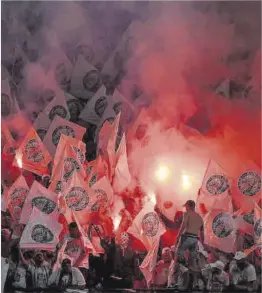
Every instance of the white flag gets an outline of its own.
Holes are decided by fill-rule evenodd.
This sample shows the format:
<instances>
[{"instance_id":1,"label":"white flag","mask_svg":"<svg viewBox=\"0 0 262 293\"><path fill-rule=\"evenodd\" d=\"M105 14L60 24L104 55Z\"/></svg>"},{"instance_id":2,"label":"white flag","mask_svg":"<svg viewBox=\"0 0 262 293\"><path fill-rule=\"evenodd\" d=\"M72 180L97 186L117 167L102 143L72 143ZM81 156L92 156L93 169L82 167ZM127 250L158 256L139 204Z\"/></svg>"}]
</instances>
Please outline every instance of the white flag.
<instances>
[{"instance_id":1,"label":"white flag","mask_svg":"<svg viewBox=\"0 0 262 293\"><path fill-rule=\"evenodd\" d=\"M154 270L156 265L159 246L160 237L166 232L165 228L158 216L154 211L154 205L152 202L148 202L136 217L133 222L131 227L126 231L142 242L146 248L148 252L146 257L140 267L140 268L144 275L148 284L152 279Z\"/></svg>"},{"instance_id":2,"label":"white flag","mask_svg":"<svg viewBox=\"0 0 262 293\"><path fill-rule=\"evenodd\" d=\"M70 136L78 140L82 140L84 134L86 130L86 129L74 123L68 121L58 116L56 116L48 130L48 131L43 141L47 148L50 154L53 156L55 155L55 152L60 139L61 134L65 135L66 136Z\"/></svg>"},{"instance_id":3,"label":"white flag","mask_svg":"<svg viewBox=\"0 0 262 293\"><path fill-rule=\"evenodd\" d=\"M23 232L20 242L20 248L25 249L49 250L55 250L56 246L59 241L59 235L61 231L61 226L58 222L58 214L54 214L54 216L47 215L39 211L40 210L34 207L28 222Z\"/></svg>"},{"instance_id":4,"label":"white flag","mask_svg":"<svg viewBox=\"0 0 262 293\"><path fill-rule=\"evenodd\" d=\"M20 220L20 223L25 224L27 224L30 217L32 211L34 207L41 211L43 213L47 215L51 215L55 212L57 212L57 194L51 192L39 183L36 181L34 181L25 201L22 212Z\"/></svg>"},{"instance_id":5,"label":"white flag","mask_svg":"<svg viewBox=\"0 0 262 293\"><path fill-rule=\"evenodd\" d=\"M50 125L51 125L51 122L47 115L42 112L40 112L37 117L37 118L34 123L34 125L33 125L38 135L42 141L43 141Z\"/></svg>"}]
</instances>

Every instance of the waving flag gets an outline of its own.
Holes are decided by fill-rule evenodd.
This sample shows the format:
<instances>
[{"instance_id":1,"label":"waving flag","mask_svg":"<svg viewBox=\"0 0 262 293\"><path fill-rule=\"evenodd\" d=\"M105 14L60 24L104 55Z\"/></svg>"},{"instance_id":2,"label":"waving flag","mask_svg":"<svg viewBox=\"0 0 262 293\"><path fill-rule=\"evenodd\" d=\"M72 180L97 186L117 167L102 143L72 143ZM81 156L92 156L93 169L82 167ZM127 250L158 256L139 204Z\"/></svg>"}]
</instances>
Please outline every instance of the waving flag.
<instances>
[{"instance_id":1,"label":"waving flag","mask_svg":"<svg viewBox=\"0 0 262 293\"><path fill-rule=\"evenodd\" d=\"M30 217L32 211L34 207L41 211L43 213L47 215L51 215L56 212L57 212L57 196L55 193L51 192L39 183L36 181L34 181L32 186L28 194L23 207L21 216L20 221L21 224L27 224L28 221Z\"/></svg>"},{"instance_id":2,"label":"waving flag","mask_svg":"<svg viewBox=\"0 0 262 293\"><path fill-rule=\"evenodd\" d=\"M71 81L71 86L70 93L76 97L79 98L86 100L90 100L100 87L101 85L101 80L99 71L94 67L85 59L83 55L79 55L77 58L73 71Z\"/></svg>"},{"instance_id":3,"label":"waving flag","mask_svg":"<svg viewBox=\"0 0 262 293\"><path fill-rule=\"evenodd\" d=\"M92 206L96 203L96 197L95 193L88 185L80 175L76 172L74 172L71 178L67 183L64 189L63 194L64 196L60 198L61 200L60 204L61 208L61 211L65 216L68 222L72 221L73 216L76 218L80 225L83 225L88 223L91 210Z\"/></svg>"},{"instance_id":4,"label":"waving flag","mask_svg":"<svg viewBox=\"0 0 262 293\"><path fill-rule=\"evenodd\" d=\"M122 137L119 148L116 154L116 164L113 181L113 188L116 193L120 193L121 192L128 186L131 181L131 175L130 175L128 163L126 149L126 143L125 132Z\"/></svg>"},{"instance_id":5,"label":"waving flag","mask_svg":"<svg viewBox=\"0 0 262 293\"><path fill-rule=\"evenodd\" d=\"M247 213L241 212L240 214L236 214L234 218L235 224L236 229L244 233L248 234L252 236L254 235L254 212Z\"/></svg>"},{"instance_id":6,"label":"waving flag","mask_svg":"<svg viewBox=\"0 0 262 293\"><path fill-rule=\"evenodd\" d=\"M204 218L204 225L205 243L216 248L222 251L229 253L235 252L236 230L235 223L231 213L224 210L212 209Z\"/></svg>"},{"instance_id":7,"label":"waving flag","mask_svg":"<svg viewBox=\"0 0 262 293\"><path fill-rule=\"evenodd\" d=\"M140 267L140 268L144 275L148 284L152 280L154 269L157 261L157 257L159 246L160 237L164 234L166 230L158 216L154 211L154 203L148 202L136 217L134 220L132 226L126 231L141 241L144 245L148 252L146 257Z\"/></svg>"},{"instance_id":8,"label":"waving flag","mask_svg":"<svg viewBox=\"0 0 262 293\"><path fill-rule=\"evenodd\" d=\"M110 122L106 120L101 129L98 136L98 149L97 153L102 155L103 156L105 154L107 146L112 130L112 126Z\"/></svg>"},{"instance_id":9,"label":"waving flag","mask_svg":"<svg viewBox=\"0 0 262 293\"><path fill-rule=\"evenodd\" d=\"M109 104L112 104L112 96L106 94L106 90L105 86L102 85L99 89L94 95L87 103L85 107L82 111L79 117L81 119L92 124L97 125L98 125L105 111Z\"/></svg>"},{"instance_id":10,"label":"waving flag","mask_svg":"<svg viewBox=\"0 0 262 293\"><path fill-rule=\"evenodd\" d=\"M52 159L50 155L46 149L43 143L37 134L34 128L35 127L31 127L28 132L28 133L24 139L18 150L18 152L21 156L22 163L23 165L23 169L25 169L31 172L39 175L42 176L49 173L47 166L48 164ZM18 164L16 159L15 157L13 164L14 166L18 166Z\"/></svg>"},{"instance_id":11,"label":"waving flag","mask_svg":"<svg viewBox=\"0 0 262 293\"><path fill-rule=\"evenodd\" d=\"M4 121L2 121L1 130L1 137L2 149L2 153L6 156L11 156L11 157L15 155L16 143L9 130L8 127Z\"/></svg>"},{"instance_id":12,"label":"waving flag","mask_svg":"<svg viewBox=\"0 0 262 293\"><path fill-rule=\"evenodd\" d=\"M8 191L7 198L8 196L8 208L13 218L16 222L19 222L23 206L29 191L29 188L26 182L24 177L21 175L13 184Z\"/></svg>"},{"instance_id":13,"label":"waving flag","mask_svg":"<svg viewBox=\"0 0 262 293\"><path fill-rule=\"evenodd\" d=\"M66 136L70 136L78 140L82 140L84 134L86 130L86 129L74 123L73 123L61 118L60 116L56 116L48 130L48 131L43 141L51 155L54 156L55 154L56 149L60 139L60 137L62 134Z\"/></svg>"},{"instance_id":14,"label":"waving flag","mask_svg":"<svg viewBox=\"0 0 262 293\"><path fill-rule=\"evenodd\" d=\"M34 123L34 127L38 135L43 142L44 139L46 134L51 123L51 122L48 116L42 112L40 112L37 117L37 118Z\"/></svg>"},{"instance_id":15,"label":"waving flag","mask_svg":"<svg viewBox=\"0 0 262 293\"><path fill-rule=\"evenodd\" d=\"M59 241L59 235L61 230L61 226L58 222L58 214L53 216L48 215L41 212L36 208L34 207L28 222L23 232L20 242L20 248L25 249L49 250L55 250L56 246Z\"/></svg>"},{"instance_id":16,"label":"waving flag","mask_svg":"<svg viewBox=\"0 0 262 293\"><path fill-rule=\"evenodd\" d=\"M56 94L55 98L53 98L43 111L43 113L47 115L52 122L55 117L57 115L64 119L69 120L70 120L70 114L66 101L64 94L62 91L57 91Z\"/></svg>"},{"instance_id":17,"label":"waving flag","mask_svg":"<svg viewBox=\"0 0 262 293\"><path fill-rule=\"evenodd\" d=\"M197 199L197 208L199 212L203 215L201 206L204 205L206 210L209 211L213 209L215 202L217 205L221 199L221 203L231 203L231 195L230 186L231 182L229 178L225 172L222 167L215 162L210 160L208 164L206 172L203 179L202 185L200 189L199 195ZM223 208L221 209L227 210L227 208Z\"/></svg>"},{"instance_id":18,"label":"waving flag","mask_svg":"<svg viewBox=\"0 0 262 293\"><path fill-rule=\"evenodd\" d=\"M91 187L94 192L96 197L96 201L94 205L91 208L92 211L98 211L101 206L103 209L107 209L111 207L114 202L114 194L110 183L108 179L104 176L99 180Z\"/></svg>"},{"instance_id":19,"label":"waving flag","mask_svg":"<svg viewBox=\"0 0 262 293\"><path fill-rule=\"evenodd\" d=\"M234 202L238 208L247 213L251 212L253 208L255 202L259 202L261 198L261 171L253 162L249 162L244 165L238 178L234 182L234 191L232 195Z\"/></svg>"}]
</instances>

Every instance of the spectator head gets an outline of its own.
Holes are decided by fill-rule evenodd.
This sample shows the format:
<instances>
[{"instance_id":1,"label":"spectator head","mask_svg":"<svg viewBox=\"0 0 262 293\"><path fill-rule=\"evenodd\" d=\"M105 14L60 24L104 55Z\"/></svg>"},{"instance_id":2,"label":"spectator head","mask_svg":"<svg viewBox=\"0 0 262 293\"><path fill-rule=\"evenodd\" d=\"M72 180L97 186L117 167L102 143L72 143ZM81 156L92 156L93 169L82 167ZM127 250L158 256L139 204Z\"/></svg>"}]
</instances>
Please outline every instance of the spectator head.
<instances>
[{"instance_id":1,"label":"spectator head","mask_svg":"<svg viewBox=\"0 0 262 293\"><path fill-rule=\"evenodd\" d=\"M169 262L172 260L172 256L171 249L168 247L164 248L162 250L162 259L166 262L168 263Z\"/></svg>"},{"instance_id":2,"label":"spectator head","mask_svg":"<svg viewBox=\"0 0 262 293\"><path fill-rule=\"evenodd\" d=\"M185 205L186 211L194 211L195 209L196 204L195 203L193 200L189 200L185 203L184 207Z\"/></svg>"},{"instance_id":3,"label":"spectator head","mask_svg":"<svg viewBox=\"0 0 262 293\"><path fill-rule=\"evenodd\" d=\"M23 253L25 259L28 260L32 259L34 256L34 251L28 250Z\"/></svg>"},{"instance_id":4,"label":"spectator head","mask_svg":"<svg viewBox=\"0 0 262 293\"><path fill-rule=\"evenodd\" d=\"M50 251L45 251L45 257L48 261L48 259L53 259L55 256L54 252Z\"/></svg>"},{"instance_id":5,"label":"spectator head","mask_svg":"<svg viewBox=\"0 0 262 293\"><path fill-rule=\"evenodd\" d=\"M215 255L214 257L213 253L209 252L211 253L208 253L208 258L207 256L208 263L214 263L216 260Z\"/></svg>"},{"instance_id":6,"label":"spectator head","mask_svg":"<svg viewBox=\"0 0 262 293\"><path fill-rule=\"evenodd\" d=\"M63 272L68 273L70 273L72 271L72 267L71 260L67 258L63 259L61 266L63 271Z\"/></svg>"},{"instance_id":7,"label":"spectator head","mask_svg":"<svg viewBox=\"0 0 262 293\"><path fill-rule=\"evenodd\" d=\"M217 274L221 274L221 273L224 269L225 266L224 263L218 260L218 261L215 262L210 264L211 268L212 268L212 272Z\"/></svg>"},{"instance_id":8,"label":"spectator head","mask_svg":"<svg viewBox=\"0 0 262 293\"><path fill-rule=\"evenodd\" d=\"M79 230L76 222L71 222L69 225L69 233L72 238L79 238L80 236L80 232Z\"/></svg>"},{"instance_id":9,"label":"spectator head","mask_svg":"<svg viewBox=\"0 0 262 293\"><path fill-rule=\"evenodd\" d=\"M239 268L239 269L243 270L249 263L247 257L247 256L244 252L240 251L239 251L235 254L234 258L236 261L236 263Z\"/></svg>"},{"instance_id":10,"label":"spectator head","mask_svg":"<svg viewBox=\"0 0 262 293\"><path fill-rule=\"evenodd\" d=\"M34 261L36 265L36 266L40 266L42 265L44 261L44 257L42 252L39 251L35 253L34 257Z\"/></svg>"}]
</instances>

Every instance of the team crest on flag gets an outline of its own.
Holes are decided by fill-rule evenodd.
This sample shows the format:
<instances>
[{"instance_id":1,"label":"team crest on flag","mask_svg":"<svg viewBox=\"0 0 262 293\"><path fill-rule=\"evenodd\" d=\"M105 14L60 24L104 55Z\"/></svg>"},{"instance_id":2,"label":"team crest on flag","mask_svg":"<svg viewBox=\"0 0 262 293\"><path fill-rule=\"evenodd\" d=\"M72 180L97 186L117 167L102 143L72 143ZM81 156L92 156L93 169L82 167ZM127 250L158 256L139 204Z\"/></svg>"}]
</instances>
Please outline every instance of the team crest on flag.
<instances>
[{"instance_id":1,"label":"team crest on flag","mask_svg":"<svg viewBox=\"0 0 262 293\"><path fill-rule=\"evenodd\" d=\"M158 232L159 228L159 218L156 213L152 212L150 212L145 215L142 220L142 226L143 232L146 236L150 237L154 237Z\"/></svg>"},{"instance_id":2,"label":"team crest on flag","mask_svg":"<svg viewBox=\"0 0 262 293\"><path fill-rule=\"evenodd\" d=\"M107 195L105 191L101 189L94 189L94 192L96 196L97 201L91 208L92 211L98 211L100 207L106 207L107 202L108 204L108 199Z\"/></svg>"},{"instance_id":3,"label":"team crest on flag","mask_svg":"<svg viewBox=\"0 0 262 293\"><path fill-rule=\"evenodd\" d=\"M63 179L66 181L71 177L74 171L78 172L80 171L80 167L78 163L75 159L71 158L65 158L64 161L64 172Z\"/></svg>"},{"instance_id":4,"label":"team crest on flag","mask_svg":"<svg viewBox=\"0 0 262 293\"><path fill-rule=\"evenodd\" d=\"M61 105L58 105L54 106L51 110L48 115L50 120L53 120L56 115L57 115L65 119L67 117L67 113L68 115L66 108Z\"/></svg>"},{"instance_id":5,"label":"team crest on flag","mask_svg":"<svg viewBox=\"0 0 262 293\"><path fill-rule=\"evenodd\" d=\"M74 211L80 211L87 207L89 202L89 197L87 192L84 188L78 187L72 187L65 197L66 203L69 208Z\"/></svg>"},{"instance_id":6,"label":"team crest on flag","mask_svg":"<svg viewBox=\"0 0 262 293\"><path fill-rule=\"evenodd\" d=\"M12 192L10 196L11 202L10 202L13 207L17 207L22 208L27 195L29 191L28 189L24 188L15 188L13 192Z\"/></svg>"},{"instance_id":7,"label":"team crest on flag","mask_svg":"<svg viewBox=\"0 0 262 293\"><path fill-rule=\"evenodd\" d=\"M44 160L44 153L41 146L38 141L37 139L32 139L28 141L25 147L25 153L26 157L28 160L33 162L36 163L40 162Z\"/></svg>"},{"instance_id":8,"label":"team crest on flag","mask_svg":"<svg viewBox=\"0 0 262 293\"><path fill-rule=\"evenodd\" d=\"M33 228L31 233L31 237L35 242L40 243L48 243L53 241L54 239L54 234L46 227L40 224L36 224Z\"/></svg>"},{"instance_id":9,"label":"team crest on flag","mask_svg":"<svg viewBox=\"0 0 262 293\"><path fill-rule=\"evenodd\" d=\"M243 195L248 196L254 196L260 191L261 187L261 177L255 172L254 172L249 171L244 173L239 177L237 185L239 190Z\"/></svg>"},{"instance_id":10,"label":"team crest on flag","mask_svg":"<svg viewBox=\"0 0 262 293\"><path fill-rule=\"evenodd\" d=\"M37 208L42 212L47 215L52 213L56 208L56 203L53 201L43 196L37 196L32 199L32 207L36 207Z\"/></svg>"},{"instance_id":11,"label":"team crest on flag","mask_svg":"<svg viewBox=\"0 0 262 293\"><path fill-rule=\"evenodd\" d=\"M70 127L66 125L62 125L58 127L54 130L54 131L52 135L52 141L55 146L57 146L59 142L60 137L62 134L66 136L70 136L74 138L75 138L75 131Z\"/></svg>"},{"instance_id":12,"label":"team crest on flag","mask_svg":"<svg viewBox=\"0 0 262 293\"><path fill-rule=\"evenodd\" d=\"M246 214L243 215L243 220L247 223L251 225L254 225L254 212Z\"/></svg>"},{"instance_id":13,"label":"team crest on flag","mask_svg":"<svg viewBox=\"0 0 262 293\"><path fill-rule=\"evenodd\" d=\"M74 151L77 157L81 164L83 164L85 160L85 155L80 148L79 148L75 146L73 146Z\"/></svg>"},{"instance_id":14,"label":"team crest on flag","mask_svg":"<svg viewBox=\"0 0 262 293\"><path fill-rule=\"evenodd\" d=\"M208 192L212 195L218 195L224 193L229 187L229 182L227 178L225 176L216 174L214 175L213 175L207 180L206 184L206 188Z\"/></svg>"},{"instance_id":15,"label":"team crest on flag","mask_svg":"<svg viewBox=\"0 0 262 293\"><path fill-rule=\"evenodd\" d=\"M225 238L229 236L232 232L234 229L234 223L233 219L229 213L223 212L215 216L212 223L212 228L214 235L218 237L219 238Z\"/></svg>"},{"instance_id":16,"label":"team crest on flag","mask_svg":"<svg viewBox=\"0 0 262 293\"><path fill-rule=\"evenodd\" d=\"M259 219L255 222L254 229L255 234L257 237L261 237L262 233L262 220L261 218Z\"/></svg>"}]
</instances>

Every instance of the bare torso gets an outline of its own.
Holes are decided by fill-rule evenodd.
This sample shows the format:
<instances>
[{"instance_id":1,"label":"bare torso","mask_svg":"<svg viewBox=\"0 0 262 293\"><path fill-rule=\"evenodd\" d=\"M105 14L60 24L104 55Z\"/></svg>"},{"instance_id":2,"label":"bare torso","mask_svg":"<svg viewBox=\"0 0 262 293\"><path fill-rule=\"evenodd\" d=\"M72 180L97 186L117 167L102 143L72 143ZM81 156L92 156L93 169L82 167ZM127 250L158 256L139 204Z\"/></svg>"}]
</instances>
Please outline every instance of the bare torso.
<instances>
[{"instance_id":1,"label":"bare torso","mask_svg":"<svg viewBox=\"0 0 262 293\"><path fill-rule=\"evenodd\" d=\"M201 227L203 226L203 220L201 216L197 213L194 211L188 211L190 212L186 212L184 216L185 217L186 225L184 232L185 233L189 233L193 234L198 235L199 232Z\"/></svg>"}]
</instances>

